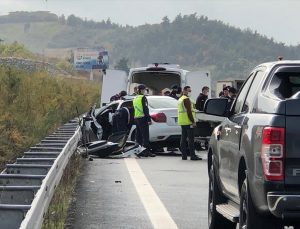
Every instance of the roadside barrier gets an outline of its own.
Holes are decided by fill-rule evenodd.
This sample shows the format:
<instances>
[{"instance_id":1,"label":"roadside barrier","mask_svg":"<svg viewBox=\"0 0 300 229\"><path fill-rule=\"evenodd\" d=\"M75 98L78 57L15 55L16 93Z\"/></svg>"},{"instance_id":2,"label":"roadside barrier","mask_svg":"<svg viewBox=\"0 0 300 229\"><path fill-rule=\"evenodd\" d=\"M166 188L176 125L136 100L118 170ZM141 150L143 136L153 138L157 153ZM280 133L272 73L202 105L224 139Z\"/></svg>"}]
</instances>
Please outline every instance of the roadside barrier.
<instances>
[{"instance_id":1,"label":"roadside barrier","mask_svg":"<svg viewBox=\"0 0 300 229\"><path fill-rule=\"evenodd\" d=\"M0 173L0 228L7 228L12 229L16 228L27 229L36 229L41 228L44 216L47 210L55 190L59 183L65 168L74 152L76 151L77 145L81 137L81 132L78 123L72 119L69 123L67 123L36 145L30 148L28 152L24 152L23 156L17 159L14 164L7 164L5 169Z\"/></svg>"}]
</instances>

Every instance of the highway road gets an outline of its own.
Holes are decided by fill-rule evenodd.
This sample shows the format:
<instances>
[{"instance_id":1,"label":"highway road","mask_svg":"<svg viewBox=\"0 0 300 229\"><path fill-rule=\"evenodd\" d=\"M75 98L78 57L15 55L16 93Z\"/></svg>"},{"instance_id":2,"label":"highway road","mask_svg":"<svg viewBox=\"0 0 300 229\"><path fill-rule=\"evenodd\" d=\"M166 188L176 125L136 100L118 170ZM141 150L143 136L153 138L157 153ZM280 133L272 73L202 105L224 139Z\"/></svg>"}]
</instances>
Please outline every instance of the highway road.
<instances>
[{"instance_id":1,"label":"highway road","mask_svg":"<svg viewBox=\"0 0 300 229\"><path fill-rule=\"evenodd\" d=\"M96 229L100 228L117 229L133 229L137 228L141 229L156 228L168 229L174 228L191 229L196 228L207 229L207 211L208 181L206 159L199 161L183 161L179 155L167 155L159 155L154 158L98 159L91 161L85 161L83 171L78 183L76 189L66 228L87 229ZM207 153L203 151L197 154L205 158Z\"/></svg>"}]
</instances>

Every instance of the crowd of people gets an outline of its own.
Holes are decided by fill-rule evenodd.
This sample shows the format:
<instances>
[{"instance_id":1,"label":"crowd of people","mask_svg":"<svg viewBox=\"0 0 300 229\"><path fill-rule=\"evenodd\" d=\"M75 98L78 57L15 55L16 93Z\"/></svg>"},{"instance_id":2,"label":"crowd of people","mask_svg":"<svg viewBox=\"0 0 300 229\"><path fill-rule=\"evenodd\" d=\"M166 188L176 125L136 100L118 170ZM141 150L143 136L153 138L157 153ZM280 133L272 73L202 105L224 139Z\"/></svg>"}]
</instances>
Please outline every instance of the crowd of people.
<instances>
[{"instance_id":1,"label":"crowd of people","mask_svg":"<svg viewBox=\"0 0 300 229\"><path fill-rule=\"evenodd\" d=\"M182 154L182 160L187 160L188 153L191 160L203 160L195 154L194 143L194 130L192 129L196 127L195 110L203 111L205 103L208 98L209 90L210 90L208 86L204 86L195 103L191 98L191 92L192 90L190 86L186 86L182 89L179 85L174 85L170 87L172 89L166 88L161 91L161 95L165 96L169 96L177 100L178 100L178 124L181 128L180 150ZM135 88L133 94L135 97L133 100L133 107L123 107L115 112L113 119L113 132L122 131L129 131L132 125L136 124L136 142L146 149L137 156L142 157L154 157L156 156L151 150L149 139L149 126L152 121L149 112L148 103L146 95L148 94L146 85L141 84ZM231 106L236 96L237 90L233 87L225 86L219 96L219 97L228 99L229 107ZM111 97L110 101L124 99L127 94L125 90Z\"/></svg>"}]
</instances>

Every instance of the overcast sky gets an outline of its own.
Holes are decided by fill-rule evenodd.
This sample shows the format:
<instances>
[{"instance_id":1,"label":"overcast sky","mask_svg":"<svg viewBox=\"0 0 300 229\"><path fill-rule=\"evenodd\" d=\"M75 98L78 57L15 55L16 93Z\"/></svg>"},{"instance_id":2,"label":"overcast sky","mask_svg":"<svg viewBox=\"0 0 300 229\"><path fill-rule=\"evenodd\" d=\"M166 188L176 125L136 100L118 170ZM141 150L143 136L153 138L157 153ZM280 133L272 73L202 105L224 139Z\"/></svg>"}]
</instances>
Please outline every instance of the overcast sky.
<instances>
[{"instance_id":1,"label":"overcast sky","mask_svg":"<svg viewBox=\"0 0 300 229\"><path fill-rule=\"evenodd\" d=\"M288 45L296 45L300 44L300 28L299 24L300 18L300 0L0 0L0 16L12 11L34 11L43 10L50 11L59 15L63 14L66 16L73 14L82 18L92 19L98 21L109 18L114 22L124 25L128 24L136 26L147 23L151 24L156 23L160 23L163 17L168 16L172 21L180 12L182 15L195 13L206 16L210 19L217 19L236 27L244 28L249 28L269 37L273 37L275 41L286 43Z\"/></svg>"}]
</instances>

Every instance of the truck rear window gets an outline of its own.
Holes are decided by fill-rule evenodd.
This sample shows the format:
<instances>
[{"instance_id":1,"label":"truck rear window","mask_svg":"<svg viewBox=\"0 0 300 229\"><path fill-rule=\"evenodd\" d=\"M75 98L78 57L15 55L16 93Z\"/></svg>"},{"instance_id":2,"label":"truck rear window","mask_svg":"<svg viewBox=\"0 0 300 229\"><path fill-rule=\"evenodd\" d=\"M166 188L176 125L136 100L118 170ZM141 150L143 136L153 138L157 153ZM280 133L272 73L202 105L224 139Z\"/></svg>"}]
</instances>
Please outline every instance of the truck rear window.
<instances>
[{"instance_id":1,"label":"truck rear window","mask_svg":"<svg viewBox=\"0 0 300 229\"><path fill-rule=\"evenodd\" d=\"M280 99L286 99L291 97L300 91L300 71L299 73L291 72L293 73L285 72L279 72L274 75L270 83L269 88L270 92Z\"/></svg>"}]
</instances>

